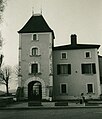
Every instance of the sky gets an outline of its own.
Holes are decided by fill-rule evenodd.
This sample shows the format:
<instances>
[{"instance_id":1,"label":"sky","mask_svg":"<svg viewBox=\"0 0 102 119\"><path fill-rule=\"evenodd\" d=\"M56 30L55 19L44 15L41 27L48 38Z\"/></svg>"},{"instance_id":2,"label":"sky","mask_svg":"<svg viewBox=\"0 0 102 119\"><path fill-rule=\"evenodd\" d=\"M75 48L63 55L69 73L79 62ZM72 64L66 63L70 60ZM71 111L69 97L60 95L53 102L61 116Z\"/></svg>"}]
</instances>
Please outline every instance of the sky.
<instances>
[{"instance_id":1,"label":"sky","mask_svg":"<svg viewBox=\"0 0 102 119\"><path fill-rule=\"evenodd\" d=\"M41 9L42 10L42 14L45 19L50 27L54 30L55 36L55 46L69 44L70 42L70 35L73 34L77 34L78 39L78 43L91 44L97 44L102 45L102 4L102 0L8 0L3 15L3 22L1 25L2 31L2 35L4 40L3 44L2 51L4 55L4 59L3 63L6 65L10 65L13 66L18 64L18 56L19 38L19 34L17 33L24 25L32 15L32 11L34 11L34 13L41 13ZM99 50L100 54L101 56L102 54L102 46L101 46Z\"/></svg>"}]
</instances>

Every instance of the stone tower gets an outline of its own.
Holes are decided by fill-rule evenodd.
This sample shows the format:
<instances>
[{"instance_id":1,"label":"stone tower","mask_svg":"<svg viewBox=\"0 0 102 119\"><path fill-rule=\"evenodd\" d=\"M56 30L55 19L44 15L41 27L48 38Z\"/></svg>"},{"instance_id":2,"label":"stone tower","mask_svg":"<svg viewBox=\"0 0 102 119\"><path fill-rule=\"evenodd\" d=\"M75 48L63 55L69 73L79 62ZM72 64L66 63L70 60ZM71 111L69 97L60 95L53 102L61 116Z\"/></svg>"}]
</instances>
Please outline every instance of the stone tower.
<instances>
[{"instance_id":1,"label":"stone tower","mask_svg":"<svg viewBox=\"0 0 102 119\"><path fill-rule=\"evenodd\" d=\"M45 99L50 100L52 99L52 95L53 81L52 68L53 70L52 63L52 50L54 42L54 33L52 29L50 28L41 14L34 14L28 21L21 30L18 31L19 35L19 73L19 87L23 87L24 91L24 98L26 98L30 100L38 100Z\"/></svg>"}]
</instances>

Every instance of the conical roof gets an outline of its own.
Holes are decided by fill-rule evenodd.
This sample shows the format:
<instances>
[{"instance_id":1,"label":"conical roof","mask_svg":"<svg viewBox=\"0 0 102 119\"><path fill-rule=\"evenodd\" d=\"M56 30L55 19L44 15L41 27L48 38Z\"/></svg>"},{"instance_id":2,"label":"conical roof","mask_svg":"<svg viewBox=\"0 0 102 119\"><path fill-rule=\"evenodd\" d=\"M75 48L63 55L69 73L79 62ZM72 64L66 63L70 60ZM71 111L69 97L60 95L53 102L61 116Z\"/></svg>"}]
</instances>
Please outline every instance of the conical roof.
<instances>
[{"instance_id":1,"label":"conical roof","mask_svg":"<svg viewBox=\"0 0 102 119\"><path fill-rule=\"evenodd\" d=\"M54 33L52 29L50 28L45 20L42 15L33 15L24 26L23 28L18 31L18 33L39 33L43 32L41 33L46 32L52 32L53 38L54 40Z\"/></svg>"}]
</instances>

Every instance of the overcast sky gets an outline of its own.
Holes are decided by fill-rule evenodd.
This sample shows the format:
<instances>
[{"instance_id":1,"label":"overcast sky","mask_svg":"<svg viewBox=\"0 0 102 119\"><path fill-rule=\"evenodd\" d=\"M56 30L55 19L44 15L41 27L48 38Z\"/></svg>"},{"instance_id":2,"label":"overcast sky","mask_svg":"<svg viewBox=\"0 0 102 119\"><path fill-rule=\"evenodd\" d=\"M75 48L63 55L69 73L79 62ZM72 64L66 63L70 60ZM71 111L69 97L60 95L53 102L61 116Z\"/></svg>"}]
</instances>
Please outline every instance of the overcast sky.
<instances>
[{"instance_id":1,"label":"overcast sky","mask_svg":"<svg viewBox=\"0 0 102 119\"><path fill-rule=\"evenodd\" d=\"M17 32L17 31L21 29L31 16L32 14L32 7L34 7L34 12L36 13L40 12L42 7L42 14L49 25L54 31L55 35L55 45L61 45L70 43L70 35L74 33L78 35L78 43L84 43L97 44L102 45L102 5L102 0L8 0L6 8L5 8L3 24L2 25L2 31L4 39L3 51L5 64L12 65L16 65L18 62L18 47L19 36ZM99 51L102 56L102 46L99 50Z\"/></svg>"}]
</instances>

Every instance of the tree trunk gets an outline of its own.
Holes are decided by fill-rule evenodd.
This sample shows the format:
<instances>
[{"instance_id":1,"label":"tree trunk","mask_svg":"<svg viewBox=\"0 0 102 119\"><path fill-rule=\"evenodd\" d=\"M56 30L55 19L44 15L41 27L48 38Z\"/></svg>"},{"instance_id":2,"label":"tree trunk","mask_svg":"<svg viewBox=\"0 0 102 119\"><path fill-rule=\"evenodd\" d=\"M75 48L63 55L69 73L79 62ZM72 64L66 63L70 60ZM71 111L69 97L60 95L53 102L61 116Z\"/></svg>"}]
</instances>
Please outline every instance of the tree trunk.
<instances>
[{"instance_id":1,"label":"tree trunk","mask_svg":"<svg viewBox=\"0 0 102 119\"><path fill-rule=\"evenodd\" d=\"M6 93L8 97L9 93L9 88L8 90L9 86L8 88L8 82L6 85Z\"/></svg>"}]
</instances>

